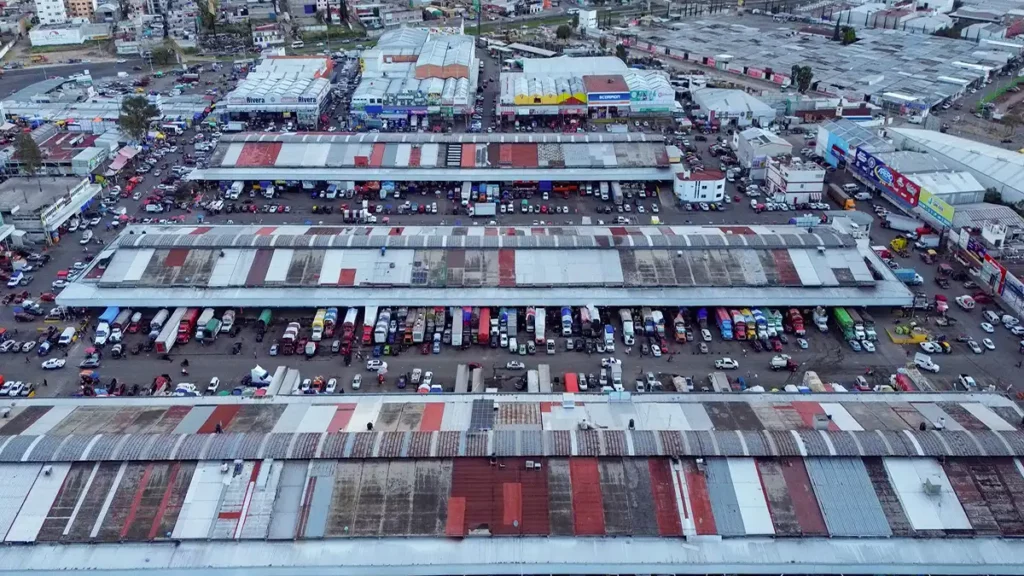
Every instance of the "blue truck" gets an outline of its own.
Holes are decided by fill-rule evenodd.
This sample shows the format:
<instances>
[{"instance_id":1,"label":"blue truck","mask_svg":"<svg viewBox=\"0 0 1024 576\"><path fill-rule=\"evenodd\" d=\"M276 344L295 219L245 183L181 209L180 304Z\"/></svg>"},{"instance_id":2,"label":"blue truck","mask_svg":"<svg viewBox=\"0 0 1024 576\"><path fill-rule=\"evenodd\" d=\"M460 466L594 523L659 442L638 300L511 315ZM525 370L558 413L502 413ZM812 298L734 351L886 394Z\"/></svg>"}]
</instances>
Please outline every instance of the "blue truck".
<instances>
[{"instance_id":1,"label":"blue truck","mask_svg":"<svg viewBox=\"0 0 1024 576\"><path fill-rule=\"evenodd\" d=\"M102 323L112 324L117 317L120 311L118 307L108 307L99 318L98 321Z\"/></svg>"},{"instance_id":2,"label":"blue truck","mask_svg":"<svg viewBox=\"0 0 1024 576\"><path fill-rule=\"evenodd\" d=\"M914 269L906 268L901 268L899 269L893 270L893 274L900 280L906 284L912 286L922 285L924 279Z\"/></svg>"}]
</instances>

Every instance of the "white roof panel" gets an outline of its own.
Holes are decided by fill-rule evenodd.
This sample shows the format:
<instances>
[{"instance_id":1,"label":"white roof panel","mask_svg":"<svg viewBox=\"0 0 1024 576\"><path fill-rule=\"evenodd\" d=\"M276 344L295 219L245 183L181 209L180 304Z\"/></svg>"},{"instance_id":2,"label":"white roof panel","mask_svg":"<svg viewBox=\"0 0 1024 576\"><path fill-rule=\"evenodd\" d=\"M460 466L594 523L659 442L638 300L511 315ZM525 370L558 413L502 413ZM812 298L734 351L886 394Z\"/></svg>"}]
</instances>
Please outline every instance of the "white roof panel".
<instances>
[{"instance_id":1,"label":"white roof panel","mask_svg":"<svg viewBox=\"0 0 1024 576\"><path fill-rule=\"evenodd\" d=\"M278 249L273 252L273 255L265 277L265 282L269 283L274 282L284 282L287 277L287 273L290 267L295 251L291 249Z\"/></svg>"},{"instance_id":2,"label":"white roof panel","mask_svg":"<svg viewBox=\"0 0 1024 576\"><path fill-rule=\"evenodd\" d=\"M228 147L224 157L221 162L221 165L226 167L235 166L237 163L240 155L244 146L244 143L238 142L231 142Z\"/></svg>"},{"instance_id":3,"label":"white roof panel","mask_svg":"<svg viewBox=\"0 0 1024 576\"><path fill-rule=\"evenodd\" d=\"M732 483L735 489L737 501L745 530L747 535L775 535L775 530L760 477L753 458L731 458L727 460Z\"/></svg>"},{"instance_id":4,"label":"white roof panel","mask_svg":"<svg viewBox=\"0 0 1024 576\"><path fill-rule=\"evenodd\" d=\"M884 458L883 461L892 486L898 495L908 519L915 530L968 530L972 527L941 464L934 459L922 458ZM931 484L936 492L926 491L926 484Z\"/></svg>"},{"instance_id":5,"label":"white roof panel","mask_svg":"<svg viewBox=\"0 0 1024 576\"><path fill-rule=\"evenodd\" d=\"M217 259L211 272L208 285L212 287L224 286L228 286L235 277L235 271L243 255L252 251L245 251L234 249L225 249L222 256Z\"/></svg>"},{"instance_id":6,"label":"white roof panel","mask_svg":"<svg viewBox=\"0 0 1024 576\"><path fill-rule=\"evenodd\" d=\"M325 166L326 164L328 155L330 151L331 145L322 143L312 143L307 145L304 156L300 160L299 165L304 166Z\"/></svg>"},{"instance_id":7,"label":"white roof panel","mask_svg":"<svg viewBox=\"0 0 1024 576\"><path fill-rule=\"evenodd\" d=\"M128 282L140 280L143 276L155 251L154 249L143 249L138 251L124 277L124 281Z\"/></svg>"},{"instance_id":8,"label":"white roof panel","mask_svg":"<svg viewBox=\"0 0 1024 576\"><path fill-rule=\"evenodd\" d=\"M6 536L5 542L35 542L39 532L58 494L71 467L71 463L57 463L49 465L51 470L49 474L37 474L23 505Z\"/></svg>"}]
</instances>

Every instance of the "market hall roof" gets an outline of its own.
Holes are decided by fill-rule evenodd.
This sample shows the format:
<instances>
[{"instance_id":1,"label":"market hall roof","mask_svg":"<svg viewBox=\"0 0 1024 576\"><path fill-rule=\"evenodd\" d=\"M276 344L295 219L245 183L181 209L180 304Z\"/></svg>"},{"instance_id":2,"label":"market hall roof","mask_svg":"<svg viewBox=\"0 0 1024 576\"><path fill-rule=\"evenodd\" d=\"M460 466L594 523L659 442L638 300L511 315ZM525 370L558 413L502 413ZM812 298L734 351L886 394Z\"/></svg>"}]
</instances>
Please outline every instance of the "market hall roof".
<instances>
[{"instance_id":1,"label":"market hall roof","mask_svg":"<svg viewBox=\"0 0 1024 576\"><path fill-rule=\"evenodd\" d=\"M0 427L0 477L6 486L0 518L0 559L7 570L30 575L86 571L104 576L139 571L267 576L304 570L333 575L556 574L571 564L573 574L839 573L1020 574L1024 527L1021 454L1020 408L997 394L919 394L909 403L904 395L657 394L612 403L602 395L577 395L577 404L567 407L560 395L446 395L432 397L372 395L341 397L40 399L14 400ZM917 429L945 417L944 430ZM637 430L626 430L626 418L635 418Z\"/></svg>"},{"instance_id":2,"label":"market hall roof","mask_svg":"<svg viewBox=\"0 0 1024 576\"><path fill-rule=\"evenodd\" d=\"M663 136L638 133L592 135L530 134L344 134L324 133L298 134L249 133L223 136L212 155L208 168L193 171L188 178L194 180L366 180L371 174L375 180L438 180L459 181L481 179L485 181L508 180L526 181L595 179L595 171L600 170L601 178L608 180L669 180L672 176Z\"/></svg>"},{"instance_id":3,"label":"market hall roof","mask_svg":"<svg viewBox=\"0 0 1024 576\"><path fill-rule=\"evenodd\" d=\"M354 305L374 302L383 305L559 305L577 300L580 287L588 288L591 300L602 305L636 304L693 305L801 304L907 305L912 295L866 248L860 249L850 237L823 226L812 231L790 226L505 227L325 226L226 226L128 226L84 274L57 297L60 304L77 306L103 304L140 306L157 300L173 306L279 306L282 301L295 305ZM758 296L751 298L749 288L758 287ZM181 288L168 296L167 287Z\"/></svg>"}]
</instances>

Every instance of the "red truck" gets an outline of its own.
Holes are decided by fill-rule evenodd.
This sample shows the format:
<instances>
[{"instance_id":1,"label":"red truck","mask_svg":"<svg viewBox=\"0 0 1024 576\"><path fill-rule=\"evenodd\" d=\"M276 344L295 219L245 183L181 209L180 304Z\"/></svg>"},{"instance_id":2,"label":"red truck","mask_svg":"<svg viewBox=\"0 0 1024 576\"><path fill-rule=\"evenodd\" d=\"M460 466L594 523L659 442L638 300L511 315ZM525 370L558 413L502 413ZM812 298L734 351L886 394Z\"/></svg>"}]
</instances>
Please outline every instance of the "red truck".
<instances>
[{"instance_id":1,"label":"red truck","mask_svg":"<svg viewBox=\"0 0 1024 576\"><path fill-rule=\"evenodd\" d=\"M788 315L789 317L789 322L792 327L794 334L798 336L804 336L806 333L803 318L798 309L789 309Z\"/></svg>"},{"instance_id":2,"label":"red truck","mask_svg":"<svg viewBox=\"0 0 1024 576\"><path fill-rule=\"evenodd\" d=\"M196 323L201 311L197 308L191 308L186 311L179 324L176 342L179 344L185 344L189 342L195 332L196 327Z\"/></svg>"}]
</instances>

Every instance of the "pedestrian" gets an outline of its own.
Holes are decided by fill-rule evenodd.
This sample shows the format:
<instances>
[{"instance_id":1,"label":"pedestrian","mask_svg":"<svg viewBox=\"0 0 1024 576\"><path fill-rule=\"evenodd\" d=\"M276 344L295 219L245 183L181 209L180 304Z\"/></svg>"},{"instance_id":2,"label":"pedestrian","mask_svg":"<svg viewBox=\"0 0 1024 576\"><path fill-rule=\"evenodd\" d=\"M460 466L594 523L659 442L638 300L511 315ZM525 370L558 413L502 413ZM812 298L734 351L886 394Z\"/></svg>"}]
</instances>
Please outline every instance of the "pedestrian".
<instances>
[{"instance_id":1,"label":"pedestrian","mask_svg":"<svg viewBox=\"0 0 1024 576\"><path fill-rule=\"evenodd\" d=\"M26 356L25 359L25 363L30 363L30 358Z\"/></svg>"},{"instance_id":2,"label":"pedestrian","mask_svg":"<svg viewBox=\"0 0 1024 576\"><path fill-rule=\"evenodd\" d=\"M48 385L48 383L46 379L44 379L43 382L44 387L47 387Z\"/></svg>"}]
</instances>

